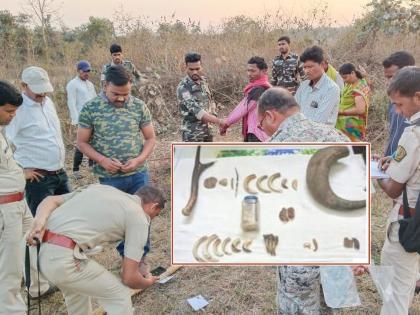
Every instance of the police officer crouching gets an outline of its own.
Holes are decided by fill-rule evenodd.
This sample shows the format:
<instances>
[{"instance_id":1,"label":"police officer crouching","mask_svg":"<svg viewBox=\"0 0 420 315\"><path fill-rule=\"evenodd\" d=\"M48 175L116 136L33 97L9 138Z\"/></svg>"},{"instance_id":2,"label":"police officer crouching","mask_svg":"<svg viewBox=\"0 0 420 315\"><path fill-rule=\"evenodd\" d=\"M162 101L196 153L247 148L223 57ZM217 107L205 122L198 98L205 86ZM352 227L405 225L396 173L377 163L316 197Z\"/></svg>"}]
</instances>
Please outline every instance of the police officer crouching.
<instances>
[{"instance_id":1,"label":"police officer crouching","mask_svg":"<svg viewBox=\"0 0 420 315\"><path fill-rule=\"evenodd\" d=\"M150 222L164 208L165 200L161 192L155 188L148 186L143 186L133 195L127 194L111 186L94 184L68 194L48 197L39 205L32 229L28 236L28 243L34 244L34 236L42 240L39 257L40 267L42 272L46 278L58 286L65 298L68 314L73 315L88 315L92 312L91 297L95 297L99 303L108 314L133 314L130 289L142 289L148 287L157 281L158 277L151 276L143 277L139 271L139 265L148 236L148 230ZM113 244L125 240L124 256L122 266L121 280L119 279L101 265L85 256L84 252L99 245Z\"/></svg>"}]
</instances>

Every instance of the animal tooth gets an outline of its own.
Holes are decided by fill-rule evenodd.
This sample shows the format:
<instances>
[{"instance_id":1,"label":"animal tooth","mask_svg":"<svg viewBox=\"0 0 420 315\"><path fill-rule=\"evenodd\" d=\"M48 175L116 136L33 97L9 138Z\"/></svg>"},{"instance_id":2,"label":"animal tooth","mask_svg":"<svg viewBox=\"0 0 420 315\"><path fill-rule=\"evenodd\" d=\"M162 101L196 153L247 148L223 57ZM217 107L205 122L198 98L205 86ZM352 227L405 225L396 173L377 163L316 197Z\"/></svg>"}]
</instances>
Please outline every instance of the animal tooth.
<instances>
[{"instance_id":1,"label":"animal tooth","mask_svg":"<svg viewBox=\"0 0 420 315\"><path fill-rule=\"evenodd\" d=\"M236 180L235 187L235 198L237 197L238 193L239 177L239 176L236 166L235 169Z\"/></svg>"},{"instance_id":2,"label":"animal tooth","mask_svg":"<svg viewBox=\"0 0 420 315\"><path fill-rule=\"evenodd\" d=\"M280 173L276 173L272 175L268 178L267 186L268 184L269 189L270 189L274 192L282 193L282 190L280 189L276 189L273 185L274 180L281 177L281 175Z\"/></svg>"},{"instance_id":3,"label":"animal tooth","mask_svg":"<svg viewBox=\"0 0 420 315\"><path fill-rule=\"evenodd\" d=\"M281 183L281 186L286 189L290 188L287 186L287 178L284 178Z\"/></svg>"},{"instance_id":4,"label":"animal tooth","mask_svg":"<svg viewBox=\"0 0 420 315\"><path fill-rule=\"evenodd\" d=\"M237 253L241 252L241 249L239 249L240 242L241 242L240 238L238 238L234 240L231 245L232 252Z\"/></svg>"},{"instance_id":5,"label":"animal tooth","mask_svg":"<svg viewBox=\"0 0 420 315\"><path fill-rule=\"evenodd\" d=\"M316 252L318 249L318 243L316 239L314 237L312 240L314 247L313 251Z\"/></svg>"},{"instance_id":6,"label":"animal tooth","mask_svg":"<svg viewBox=\"0 0 420 315\"><path fill-rule=\"evenodd\" d=\"M203 236L200 238L194 243L193 248L193 255L196 260L200 262L204 262L205 260L199 256L198 251L199 248L201 244L207 240L208 238L207 236Z\"/></svg>"},{"instance_id":7,"label":"animal tooth","mask_svg":"<svg viewBox=\"0 0 420 315\"><path fill-rule=\"evenodd\" d=\"M249 188L249 185L252 180L256 179L256 175L254 174L250 174L252 175L248 175L244 180L244 190L249 194L257 194L257 192Z\"/></svg>"},{"instance_id":8,"label":"animal tooth","mask_svg":"<svg viewBox=\"0 0 420 315\"><path fill-rule=\"evenodd\" d=\"M203 182L205 188L210 189L215 188L217 183L217 178L213 177L209 177L204 180L204 184Z\"/></svg>"},{"instance_id":9,"label":"animal tooth","mask_svg":"<svg viewBox=\"0 0 420 315\"><path fill-rule=\"evenodd\" d=\"M289 220L287 213L287 212L286 208L282 208L279 214L279 219L283 222L288 222Z\"/></svg>"},{"instance_id":10,"label":"animal tooth","mask_svg":"<svg viewBox=\"0 0 420 315\"><path fill-rule=\"evenodd\" d=\"M298 188L298 181L295 179L294 179L291 184L292 187L296 192Z\"/></svg>"},{"instance_id":11,"label":"animal tooth","mask_svg":"<svg viewBox=\"0 0 420 315\"><path fill-rule=\"evenodd\" d=\"M308 249L311 250L311 244L308 242L307 242L303 244L303 247Z\"/></svg>"},{"instance_id":12,"label":"animal tooth","mask_svg":"<svg viewBox=\"0 0 420 315\"><path fill-rule=\"evenodd\" d=\"M213 242L213 251L216 256L220 257L224 256L223 252L220 252L219 249L219 245L221 244L221 240L222 239L218 238Z\"/></svg>"},{"instance_id":13,"label":"animal tooth","mask_svg":"<svg viewBox=\"0 0 420 315\"><path fill-rule=\"evenodd\" d=\"M295 217L295 209L293 207L289 207L288 209L287 207L287 216L289 220L293 220Z\"/></svg>"},{"instance_id":14,"label":"animal tooth","mask_svg":"<svg viewBox=\"0 0 420 315\"><path fill-rule=\"evenodd\" d=\"M271 193L271 191L266 189L263 187L262 186L262 181L264 181L268 176L266 175L262 175L264 176L259 177L257 181L256 185L259 191L263 192L264 193Z\"/></svg>"},{"instance_id":15,"label":"animal tooth","mask_svg":"<svg viewBox=\"0 0 420 315\"><path fill-rule=\"evenodd\" d=\"M218 238L219 237L215 234L212 234L207 240L205 248L204 246L203 256L207 261L212 262L217 262L218 260L212 257L210 253L209 252L209 247L212 242Z\"/></svg>"},{"instance_id":16,"label":"animal tooth","mask_svg":"<svg viewBox=\"0 0 420 315\"><path fill-rule=\"evenodd\" d=\"M221 245L223 253L227 255L231 255L233 253L228 252L226 249L227 244L232 240L230 239L232 238L228 237L224 239L222 243L222 247Z\"/></svg>"},{"instance_id":17,"label":"animal tooth","mask_svg":"<svg viewBox=\"0 0 420 315\"><path fill-rule=\"evenodd\" d=\"M361 249L360 248L360 243L358 239L354 238L352 238L352 239L354 243L354 248L357 250Z\"/></svg>"},{"instance_id":18,"label":"animal tooth","mask_svg":"<svg viewBox=\"0 0 420 315\"><path fill-rule=\"evenodd\" d=\"M352 248L354 247L354 243L353 239L348 239L350 238L346 237L345 236L343 244L345 248Z\"/></svg>"},{"instance_id":19,"label":"animal tooth","mask_svg":"<svg viewBox=\"0 0 420 315\"><path fill-rule=\"evenodd\" d=\"M221 186L226 187L228 184L228 179L226 178L224 178L220 180L219 183Z\"/></svg>"},{"instance_id":20,"label":"animal tooth","mask_svg":"<svg viewBox=\"0 0 420 315\"><path fill-rule=\"evenodd\" d=\"M251 243L252 245L252 240L246 240L245 242L244 240L242 247L243 251L248 253L252 252L249 247L250 247Z\"/></svg>"}]
</instances>

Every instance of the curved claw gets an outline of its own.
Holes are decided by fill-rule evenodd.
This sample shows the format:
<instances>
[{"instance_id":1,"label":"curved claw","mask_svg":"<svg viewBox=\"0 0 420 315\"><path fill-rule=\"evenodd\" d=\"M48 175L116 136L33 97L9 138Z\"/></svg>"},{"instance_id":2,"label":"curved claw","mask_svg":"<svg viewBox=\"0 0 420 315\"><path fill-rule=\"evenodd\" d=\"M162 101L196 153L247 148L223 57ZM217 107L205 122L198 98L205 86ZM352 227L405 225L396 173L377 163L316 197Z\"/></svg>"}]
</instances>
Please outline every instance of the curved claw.
<instances>
[{"instance_id":1,"label":"curved claw","mask_svg":"<svg viewBox=\"0 0 420 315\"><path fill-rule=\"evenodd\" d=\"M268 184L269 190L270 188L273 192L282 193L282 190L280 189L276 189L273 185L274 180L276 180L276 179L281 177L281 175L280 173L276 173L272 175L268 178Z\"/></svg>"},{"instance_id":2,"label":"curved claw","mask_svg":"<svg viewBox=\"0 0 420 315\"><path fill-rule=\"evenodd\" d=\"M205 260L199 256L198 251L198 250L202 243L204 243L208 238L207 236L203 236L197 240L194 244L193 247L193 252L192 250L193 256L196 260L200 262L204 262Z\"/></svg>"},{"instance_id":3,"label":"curved claw","mask_svg":"<svg viewBox=\"0 0 420 315\"><path fill-rule=\"evenodd\" d=\"M267 179L268 176L266 175L262 175L264 176L259 177L256 184L258 190L264 193L271 193L271 191L266 189L263 187L262 186L262 182L266 179Z\"/></svg>"},{"instance_id":4,"label":"curved claw","mask_svg":"<svg viewBox=\"0 0 420 315\"><path fill-rule=\"evenodd\" d=\"M244 190L249 194L257 194L259 193L255 191L250 189L249 186L250 182L255 179L256 179L256 175L254 174L250 174L252 175L248 175L244 180Z\"/></svg>"}]
</instances>

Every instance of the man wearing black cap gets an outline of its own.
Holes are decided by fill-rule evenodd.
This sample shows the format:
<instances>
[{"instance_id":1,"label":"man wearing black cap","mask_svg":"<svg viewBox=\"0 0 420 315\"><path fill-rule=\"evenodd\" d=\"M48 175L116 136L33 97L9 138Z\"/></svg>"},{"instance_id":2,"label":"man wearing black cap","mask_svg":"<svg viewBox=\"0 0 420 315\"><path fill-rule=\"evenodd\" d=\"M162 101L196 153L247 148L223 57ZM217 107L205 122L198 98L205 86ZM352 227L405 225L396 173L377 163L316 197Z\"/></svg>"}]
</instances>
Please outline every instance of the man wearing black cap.
<instances>
[{"instance_id":1,"label":"man wearing black cap","mask_svg":"<svg viewBox=\"0 0 420 315\"><path fill-rule=\"evenodd\" d=\"M89 79L90 72L91 70L91 66L89 62L84 60L80 60L76 65L77 75L70 81L68 83L66 87L67 93L67 104L69 109L71 121L71 125L77 126L78 122L79 115L85 103L92 99L96 96L95 88L93 84ZM73 168L73 174L76 179L80 179L82 177L80 173L79 169L83 159L83 155L76 147L75 150ZM88 161L91 166L93 164L91 160Z\"/></svg>"},{"instance_id":2,"label":"man wearing black cap","mask_svg":"<svg viewBox=\"0 0 420 315\"><path fill-rule=\"evenodd\" d=\"M122 65L130 75L132 84L132 94L134 91L134 96L138 96L138 92L140 80L140 73L131 61L123 59L122 47L117 44L113 44L110 46L110 50L112 61L109 63L104 65L101 75L101 83L103 87L105 83L105 78L108 71L111 66Z\"/></svg>"}]
</instances>

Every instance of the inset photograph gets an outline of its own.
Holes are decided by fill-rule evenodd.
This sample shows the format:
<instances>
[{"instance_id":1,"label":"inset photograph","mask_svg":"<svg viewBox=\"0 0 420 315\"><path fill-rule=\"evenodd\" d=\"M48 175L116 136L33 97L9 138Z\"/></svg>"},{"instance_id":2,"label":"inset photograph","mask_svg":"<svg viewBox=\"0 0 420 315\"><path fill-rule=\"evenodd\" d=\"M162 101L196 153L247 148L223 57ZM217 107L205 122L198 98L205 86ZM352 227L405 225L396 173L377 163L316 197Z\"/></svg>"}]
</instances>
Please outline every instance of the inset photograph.
<instances>
[{"instance_id":1,"label":"inset photograph","mask_svg":"<svg viewBox=\"0 0 420 315\"><path fill-rule=\"evenodd\" d=\"M172 144L172 264L256 265L305 264L311 265L370 264L370 247L369 168L370 144L322 144L318 143L280 144Z\"/></svg>"}]
</instances>

